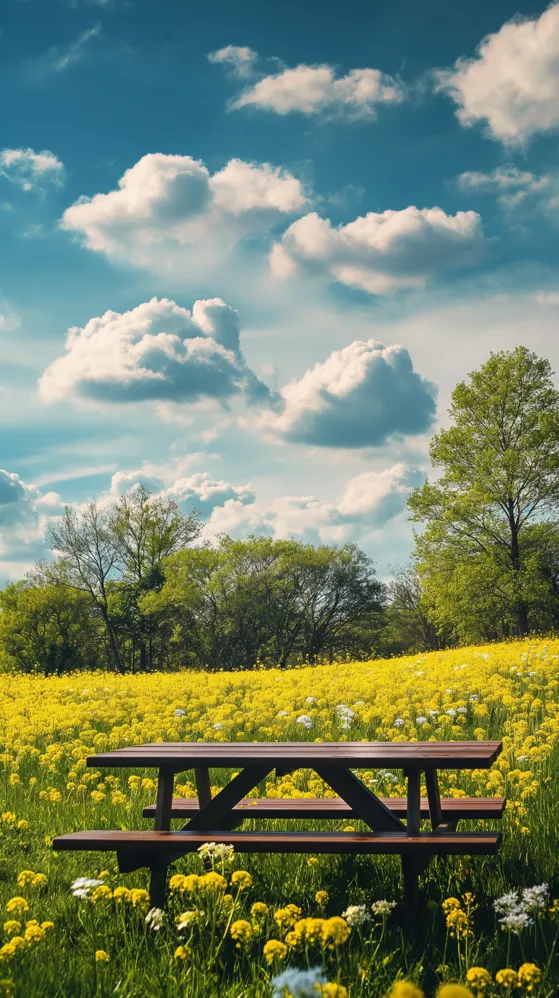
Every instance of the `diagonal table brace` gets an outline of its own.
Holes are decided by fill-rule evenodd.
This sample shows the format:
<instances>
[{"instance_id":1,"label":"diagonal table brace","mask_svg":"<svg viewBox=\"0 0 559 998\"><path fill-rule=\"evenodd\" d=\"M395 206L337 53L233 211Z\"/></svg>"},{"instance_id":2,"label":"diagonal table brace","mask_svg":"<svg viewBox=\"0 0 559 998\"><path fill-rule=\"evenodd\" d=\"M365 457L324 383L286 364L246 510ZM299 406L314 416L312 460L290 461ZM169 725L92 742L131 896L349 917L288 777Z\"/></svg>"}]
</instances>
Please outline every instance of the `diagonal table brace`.
<instances>
[{"instance_id":1,"label":"diagonal table brace","mask_svg":"<svg viewBox=\"0 0 559 998\"><path fill-rule=\"evenodd\" d=\"M242 771L205 805L183 826L181 830L212 830L223 828L223 822L235 817L231 815L233 808L273 770L274 765L260 765L248 767Z\"/></svg>"},{"instance_id":2,"label":"diagonal table brace","mask_svg":"<svg viewBox=\"0 0 559 998\"><path fill-rule=\"evenodd\" d=\"M373 831L397 831L406 832L406 826L386 806L381 800L377 797L355 776L351 770L323 765L314 767L317 773L353 810L356 816L368 824Z\"/></svg>"}]
</instances>

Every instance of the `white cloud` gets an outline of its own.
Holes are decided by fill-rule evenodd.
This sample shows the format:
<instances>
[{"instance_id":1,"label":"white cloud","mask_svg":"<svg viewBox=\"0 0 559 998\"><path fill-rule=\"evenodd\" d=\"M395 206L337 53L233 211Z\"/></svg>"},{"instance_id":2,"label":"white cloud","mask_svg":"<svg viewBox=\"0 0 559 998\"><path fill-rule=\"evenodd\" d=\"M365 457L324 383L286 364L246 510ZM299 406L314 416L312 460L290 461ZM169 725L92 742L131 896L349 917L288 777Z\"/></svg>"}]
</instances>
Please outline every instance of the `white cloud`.
<instances>
[{"instance_id":1,"label":"white cloud","mask_svg":"<svg viewBox=\"0 0 559 998\"><path fill-rule=\"evenodd\" d=\"M220 49L209 53L207 58L211 63L224 65L232 71L237 78L245 79L251 76L254 70L254 66L258 56L256 52L246 46L240 46L228 45Z\"/></svg>"},{"instance_id":2,"label":"white cloud","mask_svg":"<svg viewBox=\"0 0 559 998\"><path fill-rule=\"evenodd\" d=\"M405 97L404 88L395 78L373 68L353 69L344 76L336 77L334 68L329 65L310 66L300 65L294 68L286 68L276 74L265 76L252 86L246 88L230 102L231 109L253 107L284 115L293 112L309 115L322 113L331 116L343 116L351 120L375 117L377 105L400 103Z\"/></svg>"},{"instance_id":3,"label":"white cloud","mask_svg":"<svg viewBox=\"0 0 559 998\"><path fill-rule=\"evenodd\" d=\"M40 187L47 182L60 187L64 181L64 167L61 161L51 152L47 150L36 152L32 148L22 149L14 149L6 148L0 151L0 175L27 192Z\"/></svg>"},{"instance_id":4,"label":"white cloud","mask_svg":"<svg viewBox=\"0 0 559 998\"><path fill-rule=\"evenodd\" d=\"M324 363L317 363L298 381L293 381L282 389L283 412L262 412L258 424L243 421L247 428L257 426L272 438L322 447L357 448L381 446L392 438L425 433L435 418L435 386L415 372L408 351L400 345L386 347L372 339L367 341L355 341L343 349L333 351Z\"/></svg>"},{"instance_id":5,"label":"white cloud","mask_svg":"<svg viewBox=\"0 0 559 998\"><path fill-rule=\"evenodd\" d=\"M267 534L276 538L295 537L309 542L340 543L351 539L362 540L363 534L379 528L404 511L410 490L424 478L417 470L409 469L401 462L380 472L365 472L348 480L337 502L328 502L312 496L281 496L269 502L257 498L252 501L232 498L215 507L203 531L203 537L213 541L221 532L243 537L251 532Z\"/></svg>"},{"instance_id":6,"label":"white cloud","mask_svg":"<svg viewBox=\"0 0 559 998\"><path fill-rule=\"evenodd\" d=\"M557 209L559 202L559 179L557 175L547 174L538 175L526 170L521 170L513 166L501 166L488 173L469 171L460 174L457 179L459 186L463 189L491 193L499 192L497 200L505 209L513 209L519 206L537 208L549 216Z\"/></svg>"},{"instance_id":7,"label":"white cloud","mask_svg":"<svg viewBox=\"0 0 559 998\"><path fill-rule=\"evenodd\" d=\"M499 31L484 38L478 47L476 57L458 59L453 68L437 73L438 88L450 95L457 105L457 116L462 125L471 126L479 122L486 122L489 135L506 143L520 143L539 133L553 131L559 128L559 4L553 4L537 19L530 20L517 18L503 25Z\"/></svg>"},{"instance_id":8,"label":"white cloud","mask_svg":"<svg viewBox=\"0 0 559 998\"><path fill-rule=\"evenodd\" d=\"M421 287L439 270L476 263L483 255L486 247L480 216L474 211L462 211L453 216L436 207L421 209L411 206L400 211L389 210L379 213L371 212L345 225L333 227L329 219L322 218L314 211L292 223L272 250L270 261L272 273L280 279L291 275L299 266L327 274L331 279L376 294L386 294L408 287Z\"/></svg>"},{"instance_id":9,"label":"white cloud","mask_svg":"<svg viewBox=\"0 0 559 998\"><path fill-rule=\"evenodd\" d=\"M49 403L68 397L83 397L105 402L179 401L191 403L205 397L224 401L234 395L242 395L249 401L269 402L268 390L247 367L240 349L240 331L238 313L220 299L196 301L191 312L170 300L154 298L125 313L108 311L102 317L91 318L83 328L73 327L67 333L66 353L52 362L39 381L40 396Z\"/></svg>"},{"instance_id":10,"label":"white cloud","mask_svg":"<svg viewBox=\"0 0 559 998\"><path fill-rule=\"evenodd\" d=\"M306 206L308 199L299 180L286 170L274 167L267 163L259 164L233 159L221 170L212 175L203 163L188 156L159 154L147 154L121 176L116 190L81 198L64 212L61 228L82 236L87 247L112 257L142 265L160 265L162 258L179 255L184 260L184 251L190 249L193 257L198 256L206 246L223 252L245 237L267 231L288 215L296 213Z\"/></svg>"},{"instance_id":11,"label":"white cloud","mask_svg":"<svg viewBox=\"0 0 559 998\"><path fill-rule=\"evenodd\" d=\"M6 332L10 332L20 327L20 318L11 306L8 301L6 301L0 293L0 333Z\"/></svg>"},{"instance_id":12,"label":"white cloud","mask_svg":"<svg viewBox=\"0 0 559 998\"><path fill-rule=\"evenodd\" d=\"M535 298L538 303L542 305L553 306L559 306L559 291L551 291L543 292L544 291L536 293Z\"/></svg>"},{"instance_id":13,"label":"white cloud","mask_svg":"<svg viewBox=\"0 0 559 998\"><path fill-rule=\"evenodd\" d=\"M41 553L43 540L49 518L60 512L60 497L54 492L43 494L33 485L26 484L16 473L0 469L0 573L8 574L4 560L17 562L32 560Z\"/></svg>"}]
</instances>

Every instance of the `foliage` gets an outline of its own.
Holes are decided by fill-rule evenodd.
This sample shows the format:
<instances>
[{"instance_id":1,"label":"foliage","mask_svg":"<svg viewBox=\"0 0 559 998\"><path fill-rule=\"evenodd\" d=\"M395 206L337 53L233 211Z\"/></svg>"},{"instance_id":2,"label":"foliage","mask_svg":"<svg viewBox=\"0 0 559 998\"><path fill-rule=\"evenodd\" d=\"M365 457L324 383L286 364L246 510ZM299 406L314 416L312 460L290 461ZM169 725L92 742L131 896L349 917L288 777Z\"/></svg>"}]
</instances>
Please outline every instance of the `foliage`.
<instances>
[{"instance_id":1,"label":"foliage","mask_svg":"<svg viewBox=\"0 0 559 998\"><path fill-rule=\"evenodd\" d=\"M477 594L477 586L486 579L483 609L507 633L513 620L516 632L524 635L534 623L545 591L545 577L535 571L538 559L525 559L529 546L523 540L528 529L556 508L559 501L559 393L552 384L550 364L523 347L492 355L488 361L455 388L449 413L454 425L437 433L429 446L433 466L443 469L441 478L414 491L409 500L413 520L427 524L418 549L421 576L436 576L432 586L440 588L448 577L450 587L444 598L450 602L456 596L454 576L448 566L464 566L469 582L457 585L461 593ZM463 619L458 610L456 619L460 627ZM437 571L439 561L445 565Z\"/></svg>"},{"instance_id":2,"label":"foliage","mask_svg":"<svg viewBox=\"0 0 559 998\"><path fill-rule=\"evenodd\" d=\"M4 676L0 733L3 798L0 825L0 993L18 998L98 998L102 995L155 998L282 998L281 986L307 988L299 993L330 998L422 998L421 988L429 998L502 998L509 994L549 998L559 983L556 957L559 922L559 837L556 814L559 797L559 640L500 644L372 662L355 662L281 670L124 676L100 672L60 678L18 674ZM156 797L154 770L100 771L86 766L86 757L97 751L155 740L315 740L503 739L503 753L490 771L441 772L443 796L506 795L502 849L496 857L453 857L436 859L423 876L424 911L412 921L400 902L402 887L397 857L242 856L210 849L203 864L198 856L181 859L172 867L171 898L166 913L149 912L146 871L120 876L113 858L83 853L52 853L53 836L86 827L143 828L142 808ZM280 776L270 774L255 793L274 797L325 796L327 786L309 770ZM359 774L373 791L387 797L404 794L402 774L383 770ZM189 773L177 776L175 793L192 798L196 790ZM212 771L214 791L232 776L230 770Z\"/></svg>"}]
</instances>

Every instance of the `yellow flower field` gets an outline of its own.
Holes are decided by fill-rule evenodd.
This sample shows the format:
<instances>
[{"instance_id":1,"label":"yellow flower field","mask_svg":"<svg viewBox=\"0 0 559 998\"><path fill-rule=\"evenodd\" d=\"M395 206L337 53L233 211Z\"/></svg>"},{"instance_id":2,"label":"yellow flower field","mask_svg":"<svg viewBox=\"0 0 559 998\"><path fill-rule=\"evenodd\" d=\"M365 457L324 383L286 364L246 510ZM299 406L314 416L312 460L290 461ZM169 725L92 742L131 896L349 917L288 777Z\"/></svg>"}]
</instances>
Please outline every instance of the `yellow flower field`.
<instances>
[{"instance_id":1,"label":"yellow flower field","mask_svg":"<svg viewBox=\"0 0 559 998\"><path fill-rule=\"evenodd\" d=\"M0 931L0 995L42 996L122 994L130 996L271 996L291 993L279 974L323 965L325 977L308 984L309 994L384 995L396 977L413 979L431 995L439 984L460 980L473 994L550 993L559 980L553 947L559 896L559 639L474 647L389 660L253 672L128 675L85 673L56 678L3 674L0 704L0 899L5 925ZM444 795L504 795L507 799L501 854L495 858L437 860L428 870L423 887L428 915L416 932L399 935L398 911L391 908L401 895L398 862L392 857L244 857L244 873L234 857L213 858L219 889L202 888L204 869L196 856L177 863L170 907L157 929L147 921L145 872L120 877L111 858L103 871L98 854L53 854L50 844L54 835L87 827L146 828L140 809L155 798L155 771L100 772L86 768L85 758L94 752L153 741L423 740L494 739L503 739L503 753L490 771L440 774ZM523 932L504 931L492 904L497 896L546 882L545 900ZM301 771L278 779L269 777L257 794L288 797L324 795L330 791L312 772ZM364 775L373 790L386 796L405 793L399 772L372 771ZM177 777L176 794L193 797L195 790L188 773ZM77 877L98 881L81 896L70 891ZM447 920L457 904L464 916ZM450 929L468 923L466 936ZM216 787L227 774L214 772ZM457 901L442 909L449 896Z\"/></svg>"}]
</instances>

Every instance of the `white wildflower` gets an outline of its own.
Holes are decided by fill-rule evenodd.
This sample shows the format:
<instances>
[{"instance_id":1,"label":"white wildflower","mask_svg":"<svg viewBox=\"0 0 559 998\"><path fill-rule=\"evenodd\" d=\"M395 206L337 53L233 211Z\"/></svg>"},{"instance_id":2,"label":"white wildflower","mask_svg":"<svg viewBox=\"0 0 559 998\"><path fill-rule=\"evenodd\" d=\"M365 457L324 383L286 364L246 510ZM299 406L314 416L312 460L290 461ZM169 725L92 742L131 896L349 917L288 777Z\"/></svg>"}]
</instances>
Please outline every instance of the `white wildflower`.
<instances>
[{"instance_id":1,"label":"white wildflower","mask_svg":"<svg viewBox=\"0 0 559 998\"><path fill-rule=\"evenodd\" d=\"M370 920L370 916L368 913L365 905L351 905L342 914L342 916L351 927L355 927L363 925L366 922Z\"/></svg>"},{"instance_id":2,"label":"white wildflower","mask_svg":"<svg viewBox=\"0 0 559 998\"><path fill-rule=\"evenodd\" d=\"M148 912L145 918L146 924L154 931L160 931L166 916L164 910L153 906Z\"/></svg>"},{"instance_id":3,"label":"white wildflower","mask_svg":"<svg viewBox=\"0 0 559 998\"><path fill-rule=\"evenodd\" d=\"M522 901L525 908L529 911L541 910L545 909L548 901L550 888L548 884L542 882L542 884L523 889L522 894Z\"/></svg>"},{"instance_id":4,"label":"white wildflower","mask_svg":"<svg viewBox=\"0 0 559 998\"><path fill-rule=\"evenodd\" d=\"M196 910L189 910L182 913L178 916L175 921L177 929L180 932L185 930L190 927L191 923L195 920L198 914Z\"/></svg>"},{"instance_id":5,"label":"white wildflower","mask_svg":"<svg viewBox=\"0 0 559 998\"><path fill-rule=\"evenodd\" d=\"M406 722L403 718L397 718L394 722L394 726L399 727L400 727L404 726Z\"/></svg>"},{"instance_id":6,"label":"white wildflower","mask_svg":"<svg viewBox=\"0 0 559 998\"><path fill-rule=\"evenodd\" d=\"M416 718L416 723L422 725L429 722L426 716L420 716Z\"/></svg>"},{"instance_id":7,"label":"white wildflower","mask_svg":"<svg viewBox=\"0 0 559 998\"><path fill-rule=\"evenodd\" d=\"M186 711L182 708L178 708L174 710L174 715L177 717L181 717L186 715Z\"/></svg>"},{"instance_id":8,"label":"white wildflower","mask_svg":"<svg viewBox=\"0 0 559 998\"><path fill-rule=\"evenodd\" d=\"M300 970L296 968L288 968L271 980L272 992L272 998L285 998L286 994L293 998L317 998L320 986L324 985L328 982L320 966L307 970Z\"/></svg>"},{"instance_id":9,"label":"white wildflower","mask_svg":"<svg viewBox=\"0 0 559 998\"><path fill-rule=\"evenodd\" d=\"M311 717L303 714L296 719L296 723L303 725L305 728L309 729L313 727L313 722Z\"/></svg>"},{"instance_id":10,"label":"white wildflower","mask_svg":"<svg viewBox=\"0 0 559 998\"><path fill-rule=\"evenodd\" d=\"M223 843L215 842L208 842L202 844L197 850L199 855L204 859L219 860L228 861L232 859L234 855L234 846Z\"/></svg>"},{"instance_id":11,"label":"white wildflower","mask_svg":"<svg viewBox=\"0 0 559 998\"><path fill-rule=\"evenodd\" d=\"M371 910L373 913L375 915L384 917L389 915L392 910L396 907L396 902L393 902L385 900L379 900L374 902L371 906Z\"/></svg>"},{"instance_id":12,"label":"white wildflower","mask_svg":"<svg viewBox=\"0 0 559 998\"><path fill-rule=\"evenodd\" d=\"M518 935L525 929L533 925L533 920L526 911L519 909L513 911L503 917L499 921L504 930L510 931L517 935Z\"/></svg>"},{"instance_id":13,"label":"white wildflower","mask_svg":"<svg viewBox=\"0 0 559 998\"><path fill-rule=\"evenodd\" d=\"M72 884L70 888L72 894L77 897L81 898L85 898L89 896L90 891L94 888L103 884L103 880L94 878L81 877L76 879Z\"/></svg>"}]
</instances>

